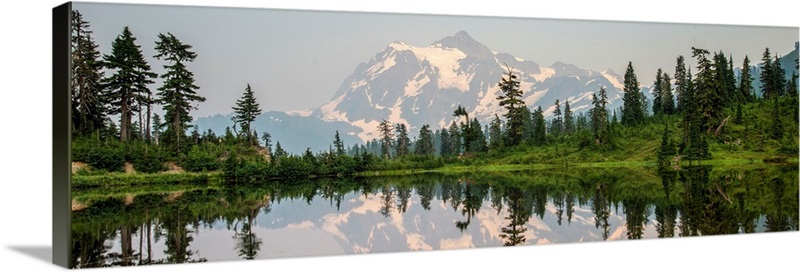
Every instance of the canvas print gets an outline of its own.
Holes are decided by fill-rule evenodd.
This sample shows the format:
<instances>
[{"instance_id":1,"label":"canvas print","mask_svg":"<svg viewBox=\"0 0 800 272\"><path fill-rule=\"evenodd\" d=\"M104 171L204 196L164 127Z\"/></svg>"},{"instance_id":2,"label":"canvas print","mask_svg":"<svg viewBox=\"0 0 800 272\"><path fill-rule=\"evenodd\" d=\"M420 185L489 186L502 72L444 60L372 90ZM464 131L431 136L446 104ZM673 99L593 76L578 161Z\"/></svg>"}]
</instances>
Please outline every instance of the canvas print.
<instances>
[{"instance_id":1,"label":"canvas print","mask_svg":"<svg viewBox=\"0 0 800 272\"><path fill-rule=\"evenodd\" d=\"M69 155L70 159L69 268L85 268L514 246L532 246L643 239L683 239L698 236L798 231L798 28L428 15L90 3L74 2L69 11Z\"/></svg>"}]
</instances>

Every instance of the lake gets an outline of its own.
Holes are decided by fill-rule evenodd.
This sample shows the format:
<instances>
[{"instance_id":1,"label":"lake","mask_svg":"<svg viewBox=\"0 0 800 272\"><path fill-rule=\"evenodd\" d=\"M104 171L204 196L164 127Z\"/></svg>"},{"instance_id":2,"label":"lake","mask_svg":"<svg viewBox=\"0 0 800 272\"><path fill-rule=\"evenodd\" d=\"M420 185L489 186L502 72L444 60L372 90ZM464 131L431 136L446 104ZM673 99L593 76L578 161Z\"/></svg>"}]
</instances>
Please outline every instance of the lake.
<instances>
[{"instance_id":1,"label":"lake","mask_svg":"<svg viewBox=\"0 0 800 272\"><path fill-rule=\"evenodd\" d=\"M259 184L195 187L169 186L73 190L72 235L72 268L176 263L388 252L572 243L581 242L769 232L798 230L798 165L761 165L692 166L681 169L631 168L583 168L509 172L446 174L420 174L384 177L354 177L278 181Z\"/></svg>"}]
</instances>

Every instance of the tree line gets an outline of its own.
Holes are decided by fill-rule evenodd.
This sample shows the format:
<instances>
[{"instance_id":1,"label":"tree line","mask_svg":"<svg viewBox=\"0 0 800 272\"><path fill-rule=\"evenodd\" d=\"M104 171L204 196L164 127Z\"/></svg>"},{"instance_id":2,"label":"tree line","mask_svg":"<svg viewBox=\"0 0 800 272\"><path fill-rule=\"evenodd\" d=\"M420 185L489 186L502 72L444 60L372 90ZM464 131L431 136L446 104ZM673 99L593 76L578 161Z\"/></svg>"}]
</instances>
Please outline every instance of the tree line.
<instances>
[{"instance_id":1,"label":"tree line","mask_svg":"<svg viewBox=\"0 0 800 272\"><path fill-rule=\"evenodd\" d=\"M624 74L623 104L621 108L610 110L608 94L603 86L593 94L591 108L583 112L574 113L569 101L555 100L552 117L546 119L541 105L533 110L525 105L519 79L513 68L507 66L498 83L501 93L496 99L505 111L502 117L496 114L488 126L482 124L459 104L453 111L454 120L446 127L433 129L427 124L420 127L416 138L410 139L411 132L407 124L382 120L378 126L379 138L346 147L336 131L329 150L315 153L308 149L302 154L288 154L277 141L273 149L272 137L267 131L260 134L251 127L262 111L250 85L246 84L242 97L233 106L233 127L227 127L223 135L217 135L211 130L201 131L191 124L191 113L205 98L197 94L194 75L186 66L198 57L190 45L182 42L171 33L160 33L154 47L157 53L154 58L163 61L164 73L153 73L129 27L125 27L112 43L111 54L100 55L88 24L77 10L72 12L72 95L73 161L85 161L94 167L111 171L119 171L125 162L132 162L138 171L155 172L166 170L165 162L172 161L188 171L213 171L223 169L229 178L351 174L357 171L439 167L452 162L463 162L474 155L508 152L564 144L602 152L619 148L626 136L620 131L633 131L662 121L664 126L662 144L657 153L662 161L675 155L694 160L711 158L707 140L724 133L726 123L744 124L743 107L770 111L769 134L771 139L787 142L792 140L790 131L796 131L796 123L785 124L781 117L791 112L797 121L797 74L787 81L779 61L766 48L761 65L761 97L753 89L749 58L745 57L738 81L734 71L732 58L720 51L710 58L708 50L692 48L692 57L697 59L696 75L686 66L684 56L678 56L673 76L659 68L652 90L654 99L649 104L630 61ZM163 83L153 92L149 87L158 76ZM158 104L164 111L163 117L153 112L153 108ZM680 140L673 141L671 131L680 131ZM680 119L677 126L666 121ZM119 116L118 126L111 116ZM736 111L732 119L726 113Z\"/></svg>"}]
</instances>

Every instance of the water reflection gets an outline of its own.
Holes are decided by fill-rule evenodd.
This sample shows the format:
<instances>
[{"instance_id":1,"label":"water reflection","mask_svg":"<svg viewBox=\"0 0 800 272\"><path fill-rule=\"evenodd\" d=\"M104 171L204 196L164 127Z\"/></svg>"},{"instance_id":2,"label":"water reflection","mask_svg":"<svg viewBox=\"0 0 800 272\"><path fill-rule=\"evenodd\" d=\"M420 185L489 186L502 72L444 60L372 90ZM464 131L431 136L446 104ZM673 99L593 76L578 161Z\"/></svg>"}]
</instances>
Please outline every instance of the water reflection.
<instances>
[{"instance_id":1,"label":"water reflection","mask_svg":"<svg viewBox=\"0 0 800 272\"><path fill-rule=\"evenodd\" d=\"M574 169L561 171L511 172L458 175L420 175L397 177L324 179L283 185L244 186L217 188L182 188L160 187L136 188L135 192L91 190L73 192L80 209L73 211L72 242L72 264L74 268L197 262L217 260L273 258L278 257L522 245L627 239L656 238L798 230L797 166L742 169L714 169L708 166L696 166L677 171L652 169Z\"/></svg>"}]
</instances>

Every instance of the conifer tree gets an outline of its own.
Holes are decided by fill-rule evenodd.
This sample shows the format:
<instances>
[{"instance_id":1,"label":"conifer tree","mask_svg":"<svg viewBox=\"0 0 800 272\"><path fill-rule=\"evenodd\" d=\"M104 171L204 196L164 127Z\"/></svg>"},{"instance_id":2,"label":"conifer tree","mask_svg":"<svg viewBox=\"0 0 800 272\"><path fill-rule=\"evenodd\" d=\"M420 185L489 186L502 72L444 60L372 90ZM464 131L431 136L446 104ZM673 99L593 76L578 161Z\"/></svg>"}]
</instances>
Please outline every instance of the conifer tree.
<instances>
[{"instance_id":1,"label":"conifer tree","mask_svg":"<svg viewBox=\"0 0 800 272\"><path fill-rule=\"evenodd\" d=\"M479 122L477 118L473 118L470 122L471 123L465 137L470 139L469 144L465 146L465 150L469 153L480 152L484 152L487 148L486 139Z\"/></svg>"},{"instance_id":2,"label":"conifer tree","mask_svg":"<svg viewBox=\"0 0 800 272\"><path fill-rule=\"evenodd\" d=\"M196 90L200 88L195 85L194 74L186 68L186 63L194 61L197 56L195 52L191 51L192 46L181 42L172 33L163 34L159 33L155 48L157 53L154 57L158 59L162 59L168 62L168 65L164 65L165 73L160 76L163 80L163 84L159 89L159 99L156 101L164 106L161 107L165 110L165 120L167 124L166 135L170 135L164 139L174 146L179 152L181 149L180 141L184 134L187 124L193 120L190 114L191 110L197 107L193 103L206 101L204 97L197 95Z\"/></svg>"},{"instance_id":3,"label":"conifer tree","mask_svg":"<svg viewBox=\"0 0 800 272\"><path fill-rule=\"evenodd\" d=\"M112 42L112 50L110 55L104 55L103 59L106 68L115 72L109 77L103 79L104 88L108 91L108 96L112 109L109 114L120 114L120 141L125 142L131 139L133 130L132 125L132 120L133 112L139 111L137 100L145 97L150 91L147 85L153 83L153 79L157 74L150 72L151 68L144 59L139 46L135 44L136 39L126 25L121 34Z\"/></svg>"},{"instance_id":4,"label":"conifer tree","mask_svg":"<svg viewBox=\"0 0 800 272\"><path fill-rule=\"evenodd\" d=\"M547 140L546 135L546 124L545 122L542 108L539 105L532 115L533 123L533 143L536 145L542 145L546 144Z\"/></svg>"},{"instance_id":5,"label":"conifer tree","mask_svg":"<svg viewBox=\"0 0 800 272\"><path fill-rule=\"evenodd\" d=\"M592 95L593 107L591 110L592 130L594 137L595 142L599 145L604 145L609 142L608 119L608 115L606 106L608 102L607 98L607 94L604 87L601 87L597 95L594 94Z\"/></svg>"},{"instance_id":6,"label":"conifer tree","mask_svg":"<svg viewBox=\"0 0 800 272\"><path fill-rule=\"evenodd\" d=\"M752 79L750 66L750 62L748 56L745 56L742 67L742 69L739 83L740 103L742 103L756 100L755 99L755 95L753 92L752 83Z\"/></svg>"},{"instance_id":7,"label":"conifer tree","mask_svg":"<svg viewBox=\"0 0 800 272\"><path fill-rule=\"evenodd\" d=\"M419 155L428 156L434 156L434 136L428 124L424 124L420 129L419 135L419 139L417 142L415 149L415 154Z\"/></svg>"},{"instance_id":8,"label":"conifer tree","mask_svg":"<svg viewBox=\"0 0 800 272\"><path fill-rule=\"evenodd\" d=\"M440 136L440 156L444 157L448 157L452 155L452 150L450 147L452 146L451 142L450 144L451 138L447 129L446 128L442 128L439 134Z\"/></svg>"},{"instance_id":9,"label":"conifer tree","mask_svg":"<svg viewBox=\"0 0 800 272\"><path fill-rule=\"evenodd\" d=\"M515 146L521 142L523 135L523 118L521 108L525 107L524 101L521 100L522 96L522 92L519 87L520 82L509 67L507 67L507 73L502 77L500 82L498 83L502 94L497 97L500 106L504 107L507 111L504 117L506 117L507 133L507 141L509 146Z\"/></svg>"},{"instance_id":10,"label":"conifer tree","mask_svg":"<svg viewBox=\"0 0 800 272\"><path fill-rule=\"evenodd\" d=\"M241 99L237 100L235 106L232 107L234 114L232 118L233 122L238 124L242 130L241 133L248 136L248 142L253 142L249 140L251 133L251 124L261 113L261 109L248 82L245 91Z\"/></svg>"},{"instance_id":11,"label":"conifer tree","mask_svg":"<svg viewBox=\"0 0 800 272\"><path fill-rule=\"evenodd\" d=\"M661 89L661 110L663 114L673 114L675 111L674 98L672 92L671 79L668 73L664 72L662 76Z\"/></svg>"},{"instance_id":12,"label":"conifer tree","mask_svg":"<svg viewBox=\"0 0 800 272\"><path fill-rule=\"evenodd\" d=\"M622 117L622 125L633 126L641 124L644 119L642 95L639 87L639 83L637 79L631 62L628 63L624 77L624 87Z\"/></svg>"},{"instance_id":13,"label":"conifer tree","mask_svg":"<svg viewBox=\"0 0 800 272\"><path fill-rule=\"evenodd\" d=\"M564 131L566 135L570 135L574 134L575 130L575 123L572 111L568 100L566 101L565 102L563 123Z\"/></svg>"},{"instance_id":14,"label":"conifer tree","mask_svg":"<svg viewBox=\"0 0 800 272\"><path fill-rule=\"evenodd\" d=\"M778 139L782 138L783 134L783 125L781 119L780 102L777 95L772 95L772 98L771 98L773 106L772 111L771 126L770 131L770 135L772 139Z\"/></svg>"},{"instance_id":15,"label":"conifer tree","mask_svg":"<svg viewBox=\"0 0 800 272\"><path fill-rule=\"evenodd\" d=\"M379 124L378 128L381 141L381 156L387 159L390 157L390 151L392 143L392 140L394 136L392 131L393 127L391 123L387 120L383 120Z\"/></svg>"},{"instance_id":16,"label":"conifer tree","mask_svg":"<svg viewBox=\"0 0 800 272\"><path fill-rule=\"evenodd\" d=\"M766 48L762 58L760 79L762 92L762 97L765 99L769 99L775 93L777 93L776 86L774 86L774 76L772 58L769 49L770 48Z\"/></svg>"},{"instance_id":17,"label":"conifer tree","mask_svg":"<svg viewBox=\"0 0 800 272\"><path fill-rule=\"evenodd\" d=\"M395 153L397 157L401 157L409 154L410 142L406 125L404 123L400 123L395 125L396 134L395 145L396 151Z\"/></svg>"},{"instance_id":18,"label":"conifer tree","mask_svg":"<svg viewBox=\"0 0 800 272\"><path fill-rule=\"evenodd\" d=\"M457 156L460 155L462 151L461 147L462 147L461 137L462 137L461 133L458 128L458 126L455 121L452 121L450 127L449 125L448 133L450 137L449 144L450 142L450 146L449 148L451 153L449 154Z\"/></svg>"},{"instance_id":19,"label":"conifer tree","mask_svg":"<svg viewBox=\"0 0 800 272\"><path fill-rule=\"evenodd\" d=\"M662 96L661 98L663 84L662 75L662 70L660 67L657 71L656 79L653 85L652 93L654 98L652 107L653 115L658 115L662 114Z\"/></svg>"},{"instance_id":20,"label":"conifer tree","mask_svg":"<svg viewBox=\"0 0 800 272\"><path fill-rule=\"evenodd\" d=\"M87 135L103 128L107 112L101 81L104 73L102 71L103 65L97 45L92 38L89 22L83 20L82 14L78 10L73 10L71 20L71 51L70 55L71 61L71 85L72 121L73 133Z\"/></svg>"},{"instance_id":21,"label":"conifer tree","mask_svg":"<svg viewBox=\"0 0 800 272\"><path fill-rule=\"evenodd\" d=\"M489 136L489 148L493 150L501 149L504 145L503 135L502 126L503 128L503 123L499 116L495 115L495 117L490 124L489 131L490 138Z\"/></svg>"},{"instance_id":22,"label":"conifer tree","mask_svg":"<svg viewBox=\"0 0 800 272\"><path fill-rule=\"evenodd\" d=\"M657 156L660 163L668 163L669 156L674 155L674 148L671 141L670 136L669 126L665 123L660 146L658 153L657 151Z\"/></svg>"},{"instance_id":23,"label":"conifer tree","mask_svg":"<svg viewBox=\"0 0 800 272\"><path fill-rule=\"evenodd\" d=\"M691 77L687 75L686 69L685 60L683 56L679 56L677 59L675 74L675 81L676 91L675 89L676 97L676 103L675 112L682 112L684 103L685 91L691 79Z\"/></svg>"},{"instance_id":24,"label":"conifer tree","mask_svg":"<svg viewBox=\"0 0 800 272\"><path fill-rule=\"evenodd\" d=\"M554 104L555 106L553 113L554 118L552 119L551 128L551 134L558 136L562 135L564 130L563 127L563 118L562 113L560 107L560 102L557 98Z\"/></svg>"},{"instance_id":25,"label":"conifer tree","mask_svg":"<svg viewBox=\"0 0 800 272\"><path fill-rule=\"evenodd\" d=\"M342 141L339 133L337 129L336 131L333 144L337 155L340 156L344 155L345 153L344 143Z\"/></svg>"},{"instance_id":26,"label":"conifer tree","mask_svg":"<svg viewBox=\"0 0 800 272\"><path fill-rule=\"evenodd\" d=\"M266 132L263 132L261 137L264 142L264 146L267 150L268 154L270 154L272 157L272 142L270 133Z\"/></svg>"},{"instance_id":27,"label":"conifer tree","mask_svg":"<svg viewBox=\"0 0 800 272\"><path fill-rule=\"evenodd\" d=\"M714 71L714 65L705 56L710 53L706 50L692 47L693 55L697 60L697 73L693 83L693 102L699 112L699 124L703 131L710 131L718 124L720 112L724 107L725 102L722 96L724 94L719 90L724 90L720 78L716 77L718 71Z\"/></svg>"}]
</instances>

